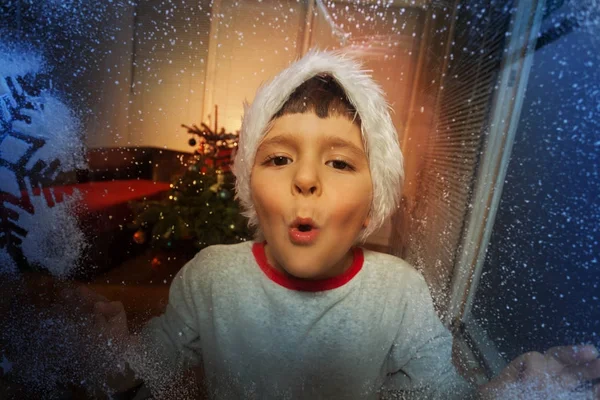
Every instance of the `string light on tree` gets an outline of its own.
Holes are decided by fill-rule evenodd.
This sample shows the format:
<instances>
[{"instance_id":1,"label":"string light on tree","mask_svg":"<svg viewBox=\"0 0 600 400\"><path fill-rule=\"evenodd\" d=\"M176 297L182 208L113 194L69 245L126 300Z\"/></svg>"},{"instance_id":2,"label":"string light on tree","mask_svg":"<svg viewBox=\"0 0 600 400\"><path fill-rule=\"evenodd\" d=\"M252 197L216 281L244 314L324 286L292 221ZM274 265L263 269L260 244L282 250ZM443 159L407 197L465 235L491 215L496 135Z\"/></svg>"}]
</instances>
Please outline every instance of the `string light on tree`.
<instances>
[{"instance_id":1,"label":"string light on tree","mask_svg":"<svg viewBox=\"0 0 600 400\"><path fill-rule=\"evenodd\" d=\"M152 258L151 265L152 269L156 271L159 270L162 264L162 263L161 259L157 256Z\"/></svg>"},{"instance_id":2,"label":"string light on tree","mask_svg":"<svg viewBox=\"0 0 600 400\"><path fill-rule=\"evenodd\" d=\"M131 204L135 217L132 226L138 230L134 235L134 240L137 244L146 242L146 236L150 238L151 244L169 249L185 243L198 249L215 244L235 243L247 240L251 236L247 226L247 220L241 215L239 207L233 196L235 183L235 178L230 169L239 135L227 133L223 127L217 134L216 117L214 129L210 129L206 124L187 126L183 125L193 137L187 142L196 149L191 157L180 160L185 167L183 173L172 181L169 191L163 200L148 200ZM219 110L215 107L215 117Z\"/></svg>"}]
</instances>

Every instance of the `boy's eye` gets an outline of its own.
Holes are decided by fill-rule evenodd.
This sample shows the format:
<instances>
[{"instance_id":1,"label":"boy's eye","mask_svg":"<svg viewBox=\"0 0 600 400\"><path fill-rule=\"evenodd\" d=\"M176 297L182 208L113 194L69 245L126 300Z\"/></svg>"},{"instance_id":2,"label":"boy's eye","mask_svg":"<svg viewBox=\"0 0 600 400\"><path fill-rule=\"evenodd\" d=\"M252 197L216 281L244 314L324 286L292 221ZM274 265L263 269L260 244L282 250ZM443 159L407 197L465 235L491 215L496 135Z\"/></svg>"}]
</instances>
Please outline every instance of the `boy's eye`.
<instances>
[{"instance_id":1,"label":"boy's eye","mask_svg":"<svg viewBox=\"0 0 600 400\"><path fill-rule=\"evenodd\" d=\"M328 162L334 169L347 170L354 170L354 168L349 164L344 161L340 160L333 160Z\"/></svg>"},{"instance_id":2,"label":"boy's eye","mask_svg":"<svg viewBox=\"0 0 600 400\"><path fill-rule=\"evenodd\" d=\"M266 162L276 166L281 166L289 164L292 160L287 157L283 156L272 156L274 157L270 157Z\"/></svg>"}]
</instances>

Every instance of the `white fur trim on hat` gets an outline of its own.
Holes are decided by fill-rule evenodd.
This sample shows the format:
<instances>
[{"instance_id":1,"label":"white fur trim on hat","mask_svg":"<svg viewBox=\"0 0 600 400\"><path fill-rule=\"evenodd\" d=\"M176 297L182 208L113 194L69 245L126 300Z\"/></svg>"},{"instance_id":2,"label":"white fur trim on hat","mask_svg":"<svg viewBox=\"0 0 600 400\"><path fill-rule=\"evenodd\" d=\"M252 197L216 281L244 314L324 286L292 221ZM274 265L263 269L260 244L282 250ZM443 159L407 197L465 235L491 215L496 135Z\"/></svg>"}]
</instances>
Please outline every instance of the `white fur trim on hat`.
<instances>
[{"instance_id":1,"label":"white fur trim on hat","mask_svg":"<svg viewBox=\"0 0 600 400\"><path fill-rule=\"evenodd\" d=\"M362 232L357 241L362 242L382 224L396 210L404 177L403 158L399 145L396 129L393 125L383 91L357 61L339 52L326 52L311 50L303 57L289 66L269 82L259 88L252 105L244 104L244 112L238 149L233 166L233 171L236 177L236 195L244 210L244 215L249 218L249 225L258 228L257 238L262 238L255 209L252 200L250 186L251 173L258 147L273 115L279 111L297 87L314 76L322 74L331 75L343 89L360 116L363 142L366 150L373 186L373 195L369 224Z\"/></svg>"}]
</instances>

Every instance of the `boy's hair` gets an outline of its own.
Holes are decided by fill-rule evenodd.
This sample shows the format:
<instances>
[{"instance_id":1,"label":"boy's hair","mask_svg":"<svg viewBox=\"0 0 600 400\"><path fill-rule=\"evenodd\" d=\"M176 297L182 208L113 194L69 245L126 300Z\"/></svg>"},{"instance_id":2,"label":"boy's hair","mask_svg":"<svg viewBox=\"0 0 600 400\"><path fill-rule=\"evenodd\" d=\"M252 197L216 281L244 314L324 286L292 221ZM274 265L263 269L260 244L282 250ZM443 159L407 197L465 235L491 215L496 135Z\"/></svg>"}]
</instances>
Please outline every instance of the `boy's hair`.
<instances>
[{"instance_id":1,"label":"boy's hair","mask_svg":"<svg viewBox=\"0 0 600 400\"><path fill-rule=\"evenodd\" d=\"M356 240L361 243L382 224L397 208L404 176L402 154L399 146L397 134L388 111L390 107L386 103L382 90L356 61L339 52L323 52L312 50L259 89L251 106L246 102L238 149L232 169L236 177L236 196L244 210L243 214L249 218L249 226L256 228L255 239L260 241L264 239L252 200L250 185L251 174L258 146L276 118L289 113L313 111L318 115L344 115L359 125L373 183L373 195L369 214L370 222ZM304 105L304 98L308 90L313 98Z\"/></svg>"},{"instance_id":2,"label":"boy's hair","mask_svg":"<svg viewBox=\"0 0 600 400\"><path fill-rule=\"evenodd\" d=\"M282 116L290 114L313 112L320 118L327 118L333 116L337 116L346 118L357 125L360 129L360 118L355 108L348 99L343 89L331 75L323 74L311 78L296 88L289 98L277 113L271 118L271 122Z\"/></svg>"}]
</instances>

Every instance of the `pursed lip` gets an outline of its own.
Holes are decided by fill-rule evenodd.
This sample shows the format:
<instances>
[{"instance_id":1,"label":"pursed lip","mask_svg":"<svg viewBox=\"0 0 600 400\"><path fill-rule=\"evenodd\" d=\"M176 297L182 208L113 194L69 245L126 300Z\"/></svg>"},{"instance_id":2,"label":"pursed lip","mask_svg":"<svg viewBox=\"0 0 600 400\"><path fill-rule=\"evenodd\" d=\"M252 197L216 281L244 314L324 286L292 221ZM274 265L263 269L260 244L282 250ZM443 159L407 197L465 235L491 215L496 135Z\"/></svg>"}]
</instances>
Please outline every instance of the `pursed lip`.
<instances>
[{"instance_id":1,"label":"pursed lip","mask_svg":"<svg viewBox=\"0 0 600 400\"><path fill-rule=\"evenodd\" d=\"M292 243L299 245L310 245L314 243L317 239L319 235L320 230L316 223L312 219L308 218L301 218L299 217L294 220L289 229L289 236ZM306 231L299 230L302 225L310 226L310 230Z\"/></svg>"},{"instance_id":2,"label":"pursed lip","mask_svg":"<svg viewBox=\"0 0 600 400\"><path fill-rule=\"evenodd\" d=\"M311 226L312 229L319 229L319 226L310 218L297 217L292 223L289 228L297 228L301 225L307 225Z\"/></svg>"}]
</instances>

